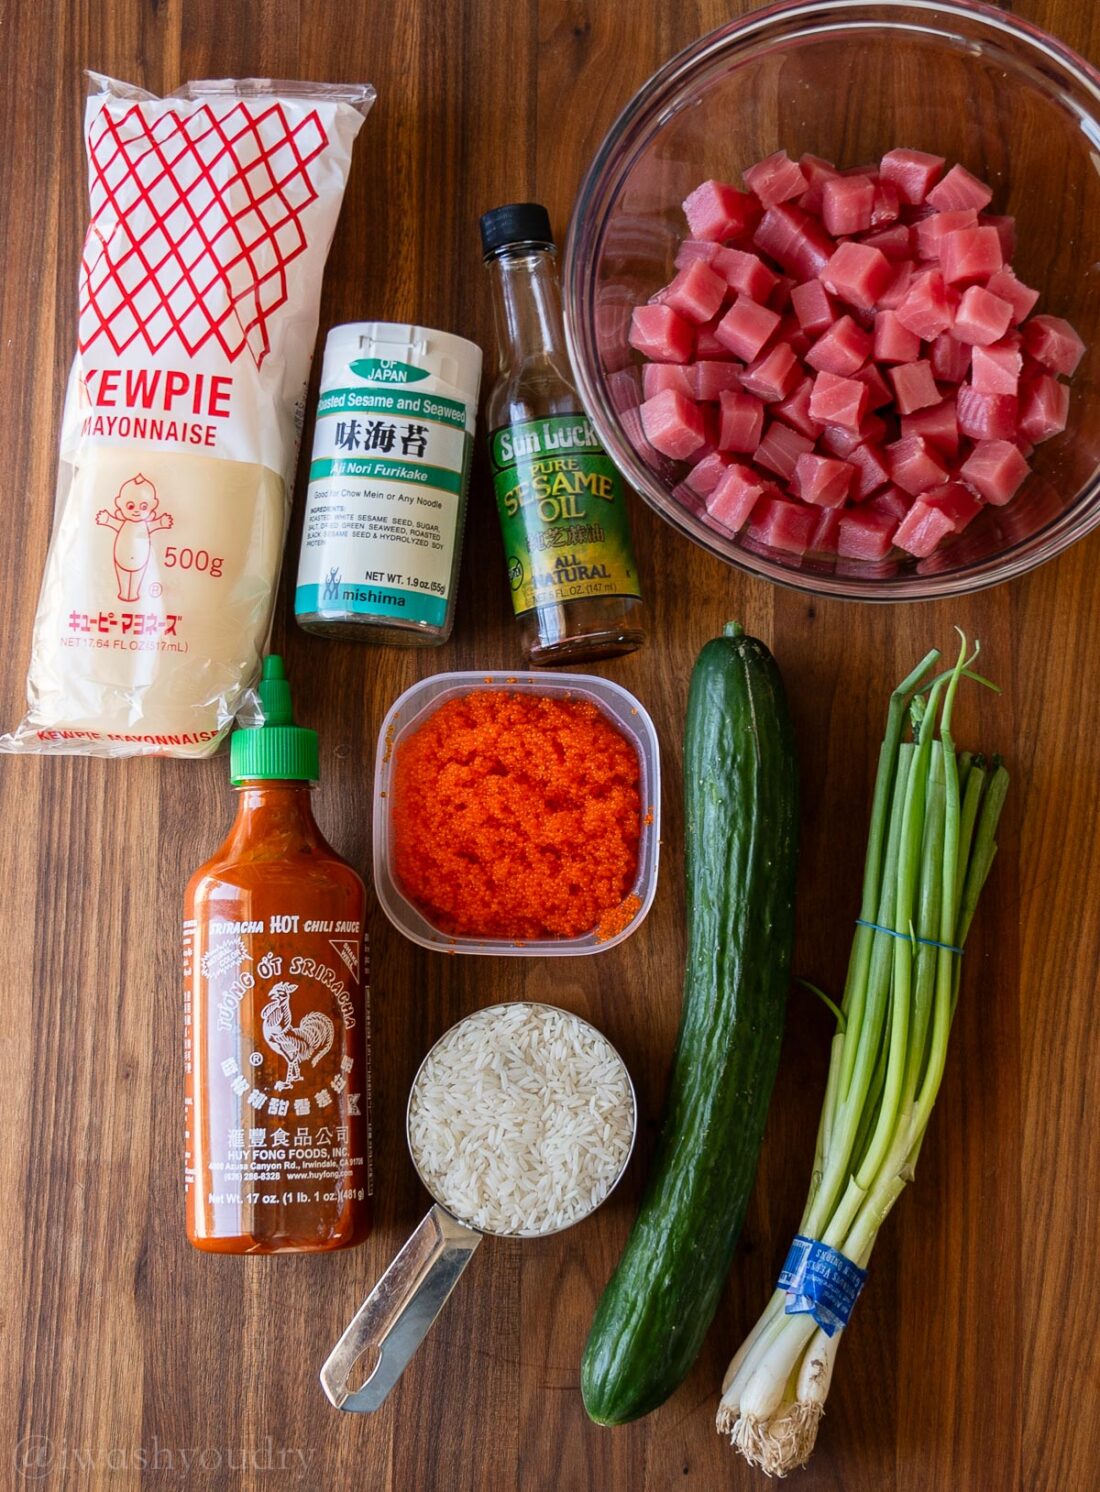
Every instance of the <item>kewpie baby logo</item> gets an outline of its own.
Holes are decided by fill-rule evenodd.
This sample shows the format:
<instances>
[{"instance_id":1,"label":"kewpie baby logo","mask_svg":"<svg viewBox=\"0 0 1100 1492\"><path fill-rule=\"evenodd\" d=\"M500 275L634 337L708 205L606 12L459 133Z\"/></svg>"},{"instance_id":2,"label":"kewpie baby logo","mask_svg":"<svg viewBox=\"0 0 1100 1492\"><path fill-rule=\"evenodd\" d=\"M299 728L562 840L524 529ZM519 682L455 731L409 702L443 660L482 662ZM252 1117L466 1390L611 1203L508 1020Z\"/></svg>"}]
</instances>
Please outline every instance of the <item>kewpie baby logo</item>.
<instances>
[{"instance_id":1,"label":"kewpie baby logo","mask_svg":"<svg viewBox=\"0 0 1100 1492\"><path fill-rule=\"evenodd\" d=\"M118 584L118 599L127 602L135 602L141 599L142 586L152 553L151 534L159 530L171 529L173 522L171 514L158 512L159 499L154 484L142 474L138 474L123 483L116 498L113 513L101 508L96 515L96 524L114 530L113 560Z\"/></svg>"}]
</instances>

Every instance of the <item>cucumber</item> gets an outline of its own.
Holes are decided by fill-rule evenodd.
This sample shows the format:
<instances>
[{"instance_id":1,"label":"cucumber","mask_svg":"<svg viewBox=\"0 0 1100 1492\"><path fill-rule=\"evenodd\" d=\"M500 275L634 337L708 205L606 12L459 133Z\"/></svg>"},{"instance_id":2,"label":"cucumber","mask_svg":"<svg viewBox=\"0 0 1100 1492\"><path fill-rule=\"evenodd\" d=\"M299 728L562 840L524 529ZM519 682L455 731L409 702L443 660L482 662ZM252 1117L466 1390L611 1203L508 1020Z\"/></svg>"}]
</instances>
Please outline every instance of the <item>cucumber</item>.
<instances>
[{"instance_id":1,"label":"cucumber","mask_svg":"<svg viewBox=\"0 0 1100 1492\"><path fill-rule=\"evenodd\" d=\"M597 1423L612 1425L636 1419L662 1404L684 1379L700 1349L726 1281L755 1173L781 1046L793 936L793 908L797 850L797 762L782 677L768 649L734 623L701 650L692 676L686 719L684 758L688 947L681 1018L663 1123L647 1189L622 1258L600 1301L583 1357L581 1383L586 1412Z\"/></svg>"}]
</instances>

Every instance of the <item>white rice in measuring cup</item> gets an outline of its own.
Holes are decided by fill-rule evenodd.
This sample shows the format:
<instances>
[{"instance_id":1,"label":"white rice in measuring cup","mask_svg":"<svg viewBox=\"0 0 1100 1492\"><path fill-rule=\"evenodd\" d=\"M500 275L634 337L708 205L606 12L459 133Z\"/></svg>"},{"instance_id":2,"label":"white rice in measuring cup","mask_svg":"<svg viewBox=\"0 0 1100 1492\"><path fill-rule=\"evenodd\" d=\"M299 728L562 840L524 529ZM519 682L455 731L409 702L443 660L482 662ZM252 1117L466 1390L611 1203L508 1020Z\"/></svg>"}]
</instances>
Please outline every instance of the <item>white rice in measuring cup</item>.
<instances>
[{"instance_id":1,"label":"white rice in measuring cup","mask_svg":"<svg viewBox=\"0 0 1100 1492\"><path fill-rule=\"evenodd\" d=\"M627 1069L611 1044L587 1022L549 1005L519 1003L488 1008L455 1025L429 1052L415 1080L408 1111L408 1138L413 1160L429 1192L458 1219L483 1232L529 1237L557 1232L587 1215L604 1200L627 1164L635 1131L635 1101Z\"/></svg>"}]
</instances>

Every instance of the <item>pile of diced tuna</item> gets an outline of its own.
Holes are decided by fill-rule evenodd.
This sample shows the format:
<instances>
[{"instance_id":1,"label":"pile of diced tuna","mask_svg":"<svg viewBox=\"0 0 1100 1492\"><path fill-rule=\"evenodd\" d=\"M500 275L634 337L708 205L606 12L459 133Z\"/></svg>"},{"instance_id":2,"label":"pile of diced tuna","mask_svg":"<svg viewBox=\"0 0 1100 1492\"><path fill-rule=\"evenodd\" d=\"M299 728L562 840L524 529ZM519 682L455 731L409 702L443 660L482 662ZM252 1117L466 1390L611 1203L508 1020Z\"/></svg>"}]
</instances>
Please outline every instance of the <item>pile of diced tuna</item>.
<instances>
[{"instance_id":1,"label":"pile of diced tuna","mask_svg":"<svg viewBox=\"0 0 1100 1492\"><path fill-rule=\"evenodd\" d=\"M988 213L993 191L959 164L945 173L943 158L912 149L894 149L876 165L844 170L809 154L794 162L783 150L743 172L747 192L713 179L701 183L683 203L690 235L679 246L674 280L633 312L630 342L644 358L641 407L623 417L635 441L692 467L678 490L714 527L785 551L834 553L853 560L884 560L894 546L922 559L968 524L985 504L1006 505L1027 477L1032 447L1066 428L1069 385L1085 346L1071 326L1058 316L1031 314L1039 297L1010 268L1016 242L1014 219Z\"/></svg>"}]
</instances>

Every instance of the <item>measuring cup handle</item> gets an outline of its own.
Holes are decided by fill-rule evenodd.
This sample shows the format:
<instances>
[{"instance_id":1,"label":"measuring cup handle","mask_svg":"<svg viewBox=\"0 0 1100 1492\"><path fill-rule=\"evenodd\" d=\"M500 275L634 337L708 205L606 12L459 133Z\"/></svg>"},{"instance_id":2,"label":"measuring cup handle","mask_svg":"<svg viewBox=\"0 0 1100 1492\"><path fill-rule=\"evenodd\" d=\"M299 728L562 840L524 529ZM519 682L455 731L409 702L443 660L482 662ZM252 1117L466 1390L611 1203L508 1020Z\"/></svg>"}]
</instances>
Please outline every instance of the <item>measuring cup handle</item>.
<instances>
[{"instance_id":1,"label":"measuring cup handle","mask_svg":"<svg viewBox=\"0 0 1100 1492\"><path fill-rule=\"evenodd\" d=\"M373 1412L382 1404L431 1327L483 1236L459 1223L439 1206L433 1206L368 1296L324 1364L319 1378L331 1404L346 1411ZM376 1355L372 1372L354 1388L348 1381L357 1362L372 1351Z\"/></svg>"}]
</instances>

